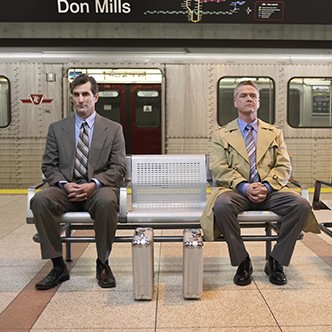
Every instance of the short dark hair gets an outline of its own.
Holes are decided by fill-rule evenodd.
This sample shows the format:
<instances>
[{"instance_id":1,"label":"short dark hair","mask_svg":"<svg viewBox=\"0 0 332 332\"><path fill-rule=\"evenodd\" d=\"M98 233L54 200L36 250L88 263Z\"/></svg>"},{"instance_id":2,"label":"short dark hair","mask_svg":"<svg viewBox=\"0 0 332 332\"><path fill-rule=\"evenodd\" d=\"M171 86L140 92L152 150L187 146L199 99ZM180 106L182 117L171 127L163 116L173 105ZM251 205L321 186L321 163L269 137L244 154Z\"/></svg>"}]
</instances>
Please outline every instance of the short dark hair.
<instances>
[{"instance_id":1,"label":"short dark hair","mask_svg":"<svg viewBox=\"0 0 332 332\"><path fill-rule=\"evenodd\" d=\"M234 90L234 98L236 97L239 87L249 85L253 87L259 92L258 86L252 81L250 80L247 80L239 82L235 89Z\"/></svg>"},{"instance_id":2,"label":"short dark hair","mask_svg":"<svg viewBox=\"0 0 332 332\"><path fill-rule=\"evenodd\" d=\"M72 94L75 87L90 82L91 84L91 90L94 96L95 95L98 93L98 85L96 81L93 77L86 74L82 74L78 76L70 83L70 90L71 94Z\"/></svg>"}]
</instances>

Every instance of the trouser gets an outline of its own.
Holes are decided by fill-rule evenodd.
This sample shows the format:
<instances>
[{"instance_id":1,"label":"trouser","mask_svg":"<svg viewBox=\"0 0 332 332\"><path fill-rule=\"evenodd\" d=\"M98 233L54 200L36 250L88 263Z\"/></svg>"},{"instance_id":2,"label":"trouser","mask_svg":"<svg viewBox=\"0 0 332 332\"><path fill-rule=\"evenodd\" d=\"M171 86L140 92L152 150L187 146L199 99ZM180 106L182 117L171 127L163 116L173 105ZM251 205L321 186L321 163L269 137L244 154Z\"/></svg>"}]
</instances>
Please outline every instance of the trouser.
<instances>
[{"instance_id":1,"label":"trouser","mask_svg":"<svg viewBox=\"0 0 332 332\"><path fill-rule=\"evenodd\" d=\"M281 222L278 239L271 253L271 257L277 260L282 265L288 266L297 240L300 233L311 212L311 207L308 201L298 194L294 192L273 192L269 194L265 201L259 204L251 202L250 200L238 193L233 191L229 191L222 194L218 197L213 208L215 221L216 225L223 234L228 246L231 263L234 266L238 266L248 256L241 234L240 226L237 220L237 215L241 212L248 210L269 210L283 217Z\"/></svg>"},{"instance_id":2,"label":"trouser","mask_svg":"<svg viewBox=\"0 0 332 332\"><path fill-rule=\"evenodd\" d=\"M66 212L73 211L88 211L94 221L94 225L97 253L98 258L103 262L108 259L114 239L117 225L117 213L119 208L118 201L119 194L117 188L109 187L102 187L94 191L92 195L84 202L70 202L65 191L55 186L46 188L41 191L36 193L32 199L30 204L34 217L35 225L40 237L41 254L43 259L59 257L62 256L62 243L60 237L60 216Z\"/></svg>"}]
</instances>

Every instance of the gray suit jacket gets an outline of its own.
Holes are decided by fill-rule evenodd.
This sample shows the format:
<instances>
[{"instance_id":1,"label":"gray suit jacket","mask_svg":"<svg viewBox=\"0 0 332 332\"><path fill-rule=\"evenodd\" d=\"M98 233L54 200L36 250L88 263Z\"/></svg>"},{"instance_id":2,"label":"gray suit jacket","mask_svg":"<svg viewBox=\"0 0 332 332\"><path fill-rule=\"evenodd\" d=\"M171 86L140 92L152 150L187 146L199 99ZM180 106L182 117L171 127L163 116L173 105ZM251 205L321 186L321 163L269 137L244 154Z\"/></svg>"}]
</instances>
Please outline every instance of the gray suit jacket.
<instances>
[{"instance_id":1,"label":"gray suit jacket","mask_svg":"<svg viewBox=\"0 0 332 332\"><path fill-rule=\"evenodd\" d=\"M96 178L105 186L119 187L126 172L125 143L121 125L97 114L96 115L93 134L91 144L89 151L88 168L88 175L89 179ZM60 181L64 181L73 182L76 147L75 136L75 117L73 116L51 124L49 127L44 155L42 161L42 170L49 184L54 185Z\"/></svg>"}]
</instances>

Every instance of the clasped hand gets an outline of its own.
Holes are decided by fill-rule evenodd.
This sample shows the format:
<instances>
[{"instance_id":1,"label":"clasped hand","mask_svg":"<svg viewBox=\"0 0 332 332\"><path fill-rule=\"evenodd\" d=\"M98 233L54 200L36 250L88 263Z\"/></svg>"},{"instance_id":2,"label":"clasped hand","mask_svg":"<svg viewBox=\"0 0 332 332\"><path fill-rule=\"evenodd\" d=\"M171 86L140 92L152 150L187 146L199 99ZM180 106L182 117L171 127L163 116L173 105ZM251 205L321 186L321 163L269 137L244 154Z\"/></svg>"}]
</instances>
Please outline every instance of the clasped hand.
<instances>
[{"instance_id":1,"label":"clasped hand","mask_svg":"<svg viewBox=\"0 0 332 332\"><path fill-rule=\"evenodd\" d=\"M263 202L266 198L268 194L268 191L266 187L260 182L256 182L254 183L249 183L248 188L247 186L247 191L246 193L249 200L255 203L259 203Z\"/></svg>"},{"instance_id":2,"label":"clasped hand","mask_svg":"<svg viewBox=\"0 0 332 332\"><path fill-rule=\"evenodd\" d=\"M67 192L69 200L72 202L79 202L87 200L88 198L96 188L96 186L95 182L86 183L80 184L69 182L71 183L66 183L64 186L65 191Z\"/></svg>"}]
</instances>

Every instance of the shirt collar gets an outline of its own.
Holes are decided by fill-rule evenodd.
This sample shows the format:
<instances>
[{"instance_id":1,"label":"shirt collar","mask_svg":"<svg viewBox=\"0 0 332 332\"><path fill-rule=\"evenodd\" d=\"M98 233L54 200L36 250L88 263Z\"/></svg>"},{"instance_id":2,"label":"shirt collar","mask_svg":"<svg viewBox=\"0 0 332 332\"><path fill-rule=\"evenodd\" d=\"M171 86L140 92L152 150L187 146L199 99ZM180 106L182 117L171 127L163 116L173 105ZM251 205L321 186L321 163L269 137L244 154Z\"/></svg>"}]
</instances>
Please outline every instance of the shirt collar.
<instances>
[{"instance_id":1,"label":"shirt collar","mask_svg":"<svg viewBox=\"0 0 332 332\"><path fill-rule=\"evenodd\" d=\"M75 121L76 125L80 128L82 124L84 121L87 122L89 128L92 128L94 124L96 115L96 114L95 110L88 118L84 119L80 117L76 112L75 115Z\"/></svg>"},{"instance_id":2,"label":"shirt collar","mask_svg":"<svg viewBox=\"0 0 332 332\"><path fill-rule=\"evenodd\" d=\"M238 124L240 129L242 133L245 131L245 127L246 127L248 123L247 123L241 119L239 117L238 120ZM248 124L252 125L253 128L257 133L258 129L258 120L256 119L251 123Z\"/></svg>"}]
</instances>

